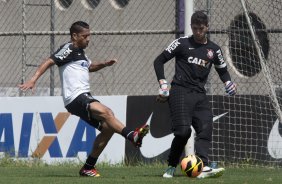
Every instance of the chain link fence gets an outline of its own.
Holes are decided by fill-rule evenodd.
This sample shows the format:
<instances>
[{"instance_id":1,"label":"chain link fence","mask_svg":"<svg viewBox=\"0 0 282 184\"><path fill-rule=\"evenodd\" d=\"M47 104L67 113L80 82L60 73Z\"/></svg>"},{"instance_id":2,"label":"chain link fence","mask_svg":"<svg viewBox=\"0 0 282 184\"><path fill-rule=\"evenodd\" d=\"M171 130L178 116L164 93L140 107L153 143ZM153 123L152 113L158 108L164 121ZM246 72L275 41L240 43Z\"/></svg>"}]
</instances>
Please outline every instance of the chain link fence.
<instances>
[{"instance_id":1,"label":"chain link fence","mask_svg":"<svg viewBox=\"0 0 282 184\"><path fill-rule=\"evenodd\" d=\"M91 75L91 87L94 95L155 95L158 87L153 67L153 60L175 38L183 35L184 7L184 0L169 0L165 1L159 0L106 0L102 1L98 0L23 0L21 1L0 1L1 13L0 43L1 71L0 83L1 87L0 95L5 96L44 95L61 95L58 71L56 67L52 68L38 81L36 93L32 94L28 91L25 95L18 90L17 84L29 79L39 64L62 44L69 41L69 27L74 21L81 20L88 22L91 27L92 39L86 51L90 59L99 61L111 58L117 58L119 62L115 66L107 68ZM240 1L233 1L229 0L221 1L217 0L213 1L200 0L194 2L194 10L205 10L210 18L210 38L221 46L230 68L231 75L240 86L239 93L244 94L254 93L265 94L261 87L262 78L259 65L252 58L256 59L253 50L247 52L250 48L247 43L242 45L245 41L250 41L250 35L232 35L231 26L243 12ZM281 54L281 47L277 47L281 42L281 27L279 10L281 10L281 3L277 1L266 2L261 0L249 1L249 9L256 14L260 22L264 25L269 43L265 47L267 59L272 61L271 67L276 68ZM207 85L208 93L215 94L223 94L221 82L213 72ZM167 78L171 79L174 72L174 60L165 65ZM279 87L281 83L276 76L276 82ZM238 43L235 39L241 39Z\"/></svg>"},{"instance_id":2,"label":"chain link fence","mask_svg":"<svg viewBox=\"0 0 282 184\"><path fill-rule=\"evenodd\" d=\"M0 83L1 87L0 96L50 95L61 95L60 84L57 68L53 68L44 74L37 83L37 89L35 95L28 92L24 94L18 90L17 85L30 78L39 64L62 44L69 41L69 27L74 21L81 20L88 22L91 27L92 39L89 46L86 50L87 55L94 61L99 61L111 58L118 58L118 64L90 75L93 95L155 95L158 87L153 67L153 62L156 56L173 40L183 34L184 10L184 0L130 0L36 0L6 1L0 1L1 13L0 41L1 69ZM210 32L209 37L221 46L229 66L232 77L240 85L239 94L263 94L267 93L262 88L262 76L259 65L252 58L256 59L253 50L247 52L250 48L246 42L250 40L250 35L232 35L231 26L243 12L240 1L227 0L223 1L216 0L212 1L200 0L194 2L194 10L205 10L210 18ZM281 64L277 63L281 57L281 16L278 11L281 10L281 2L257 0L249 2L249 9L256 14L260 22L266 26L265 30L269 44L265 45L266 55L272 68L280 68ZM207 86L209 94L223 94L221 82L213 71ZM165 65L167 79L171 79L174 72L174 60ZM280 83L277 76L275 81L279 87ZM249 66L243 62L248 61ZM241 39L238 43L235 39Z\"/></svg>"},{"instance_id":3,"label":"chain link fence","mask_svg":"<svg viewBox=\"0 0 282 184\"><path fill-rule=\"evenodd\" d=\"M17 89L17 84L29 79L39 64L62 44L70 40L69 33L69 28L74 21L81 20L86 21L91 27L92 38L88 48L86 50L88 57L94 61L100 61L111 58L117 58L119 63L114 66L104 69L91 75L91 87L94 95L141 95L154 94L157 89L157 82L153 68L153 60L175 37L177 33L177 4L175 0L170 0L165 2L161 0L138 0L134 1L122 0L105 0L101 1L95 0L25 0L21 1L1 1L1 22L0 35L1 75L0 79L1 91L1 96L44 95L61 95L60 84L58 72L56 66L44 74L37 83L36 93L32 94L28 91L25 95Z\"/></svg>"},{"instance_id":4,"label":"chain link fence","mask_svg":"<svg viewBox=\"0 0 282 184\"><path fill-rule=\"evenodd\" d=\"M24 94L18 90L17 85L29 79L39 64L62 44L69 41L69 27L74 21L81 20L88 22L91 27L92 39L86 51L89 58L96 61L112 58L118 58L118 64L90 75L93 95L155 95L158 87L153 67L153 60L175 38L183 35L184 0L130 0L30 0L14 1L2 0L0 3L1 13L0 41L1 69L0 83L1 87L0 94L4 96L47 95L61 95L58 68L53 68L44 74L38 82L35 94L28 92ZM254 51L247 52L250 47L242 45L245 41L237 42L232 39L230 26L243 11L240 1L227 0L223 1L216 0L214 1L200 0L194 2L194 10L205 10L210 18L210 38L221 46L228 63L232 77L240 85L238 89L241 94L257 93L266 94L261 88L261 82L263 77L255 63L251 61L249 66L240 64L239 59L247 61L255 56ZM276 63L270 66L276 68L281 55L281 27L279 10L281 10L281 3L277 1L266 2L262 0L248 1L250 10L255 13L266 27L269 43L266 47L268 59ZM209 94L223 94L221 82L213 71L207 86ZM165 65L167 79L171 79L174 72L174 60ZM277 87L281 83L276 76Z\"/></svg>"}]
</instances>

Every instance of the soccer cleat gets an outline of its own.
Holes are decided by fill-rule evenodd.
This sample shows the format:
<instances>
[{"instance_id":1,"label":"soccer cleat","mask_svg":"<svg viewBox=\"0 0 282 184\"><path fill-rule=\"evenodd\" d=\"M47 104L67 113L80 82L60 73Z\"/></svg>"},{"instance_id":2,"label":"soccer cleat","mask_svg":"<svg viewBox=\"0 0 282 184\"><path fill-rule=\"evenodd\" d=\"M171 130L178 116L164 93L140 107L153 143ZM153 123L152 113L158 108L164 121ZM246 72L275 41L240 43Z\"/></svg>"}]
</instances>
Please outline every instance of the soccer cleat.
<instances>
[{"instance_id":1,"label":"soccer cleat","mask_svg":"<svg viewBox=\"0 0 282 184\"><path fill-rule=\"evenodd\" d=\"M172 166L169 166L166 170L164 174L163 175L164 178L172 178L173 177L176 170L176 168Z\"/></svg>"},{"instance_id":2,"label":"soccer cleat","mask_svg":"<svg viewBox=\"0 0 282 184\"><path fill-rule=\"evenodd\" d=\"M207 166L206 165L203 169L203 170L199 176L196 177L200 179L205 178L216 178L222 176L225 169L223 168L215 168L213 169Z\"/></svg>"},{"instance_id":3,"label":"soccer cleat","mask_svg":"<svg viewBox=\"0 0 282 184\"><path fill-rule=\"evenodd\" d=\"M79 170L79 174L80 176L93 177L100 177L100 174L98 172L96 168L95 168L88 170L87 170L83 168L81 168L80 172Z\"/></svg>"},{"instance_id":4,"label":"soccer cleat","mask_svg":"<svg viewBox=\"0 0 282 184\"><path fill-rule=\"evenodd\" d=\"M145 124L143 125L139 128L136 128L136 129L133 134L133 144L137 147L141 147L142 143L142 140L145 135L149 132L149 125Z\"/></svg>"}]
</instances>

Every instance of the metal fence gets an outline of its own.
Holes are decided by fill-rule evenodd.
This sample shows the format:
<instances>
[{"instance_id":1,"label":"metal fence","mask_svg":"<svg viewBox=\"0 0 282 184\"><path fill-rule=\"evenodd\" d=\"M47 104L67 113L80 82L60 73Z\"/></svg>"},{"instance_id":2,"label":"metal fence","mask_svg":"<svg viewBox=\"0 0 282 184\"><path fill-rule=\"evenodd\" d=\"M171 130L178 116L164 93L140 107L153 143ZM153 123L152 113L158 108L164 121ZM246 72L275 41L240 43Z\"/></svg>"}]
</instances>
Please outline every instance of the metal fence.
<instances>
[{"instance_id":1,"label":"metal fence","mask_svg":"<svg viewBox=\"0 0 282 184\"><path fill-rule=\"evenodd\" d=\"M1 20L0 37L1 75L0 79L1 91L1 96L38 95L60 95L60 85L58 72L56 66L47 72L37 83L37 89L35 94L28 93L22 94L19 92L16 85L30 78L39 64L63 43L69 41L69 27L74 21L81 20L88 22L91 27L92 39L89 46L86 51L88 57L95 61L99 61L111 58L118 58L118 64L114 66L90 75L93 94L98 95L138 95L153 94L157 88L153 68L153 60L162 49L174 38L177 31L177 19L176 15L177 7L176 1L172 0L167 1L157 0L118 1L112 0L108 1L74 0L49 0L24 0L22 1L14 1L0 2L1 12Z\"/></svg>"},{"instance_id":2,"label":"metal fence","mask_svg":"<svg viewBox=\"0 0 282 184\"><path fill-rule=\"evenodd\" d=\"M47 57L63 43L69 41L69 27L74 21L81 20L88 22L91 27L92 39L89 46L86 50L87 55L93 60L103 60L111 58L118 58L118 64L95 73L91 75L91 84L93 95L156 95L158 86L153 67L153 61L158 54L177 37L183 35L184 0L57 0L24 0L20 1L0 1L1 26L0 31L0 51L1 61L0 76L1 96L44 95L61 95L58 71L56 67L52 68L38 81L36 93L32 94L28 92L24 94L18 90L17 84L29 79L43 59ZM248 34L240 34L234 35L231 28L243 11L240 1L224 0L199 0L194 2L194 10L205 10L210 17L210 38L221 46L227 61L232 77L239 85L238 94L267 94L264 89L263 76L254 51ZM275 83L280 86L279 70L276 69L281 67L279 61L281 57L281 17L280 13L281 7L281 2L277 0L271 1L256 0L248 2L248 9L260 18L255 21L266 26L263 30L267 35L268 45L262 46L267 48L267 58L269 66L274 72ZM221 82L213 71L207 86L208 94L224 94ZM174 60L165 65L167 79L171 79L174 72ZM237 28L243 30L245 26ZM246 22L242 19L242 25Z\"/></svg>"}]
</instances>

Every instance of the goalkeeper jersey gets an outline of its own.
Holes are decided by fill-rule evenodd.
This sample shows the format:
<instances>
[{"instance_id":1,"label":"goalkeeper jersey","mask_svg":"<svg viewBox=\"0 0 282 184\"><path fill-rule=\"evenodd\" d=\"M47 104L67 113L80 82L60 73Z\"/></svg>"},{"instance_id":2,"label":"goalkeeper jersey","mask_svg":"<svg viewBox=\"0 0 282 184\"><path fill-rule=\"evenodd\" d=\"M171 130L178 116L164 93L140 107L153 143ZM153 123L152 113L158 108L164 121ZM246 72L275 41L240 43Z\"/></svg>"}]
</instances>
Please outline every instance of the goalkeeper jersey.
<instances>
[{"instance_id":1,"label":"goalkeeper jersey","mask_svg":"<svg viewBox=\"0 0 282 184\"><path fill-rule=\"evenodd\" d=\"M55 53L50 56L54 61L59 68L60 79L61 81L63 101L65 106L67 105L79 95L86 92L90 92L89 75L89 67L92 61L88 59L83 49L75 48L72 43L66 43L59 48Z\"/></svg>"},{"instance_id":2,"label":"goalkeeper jersey","mask_svg":"<svg viewBox=\"0 0 282 184\"><path fill-rule=\"evenodd\" d=\"M155 61L155 68L158 80L165 78L163 70L163 64L175 57L175 74L173 78L172 84L174 84L189 88L198 92L206 92L204 87L207 81L212 66L213 64L220 77L220 79L224 82L231 80L227 68L222 52L219 46L213 42L208 39L206 44L202 44L195 42L193 36L189 37L185 36L175 40L169 45Z\"/></svg>"}]
</instances>

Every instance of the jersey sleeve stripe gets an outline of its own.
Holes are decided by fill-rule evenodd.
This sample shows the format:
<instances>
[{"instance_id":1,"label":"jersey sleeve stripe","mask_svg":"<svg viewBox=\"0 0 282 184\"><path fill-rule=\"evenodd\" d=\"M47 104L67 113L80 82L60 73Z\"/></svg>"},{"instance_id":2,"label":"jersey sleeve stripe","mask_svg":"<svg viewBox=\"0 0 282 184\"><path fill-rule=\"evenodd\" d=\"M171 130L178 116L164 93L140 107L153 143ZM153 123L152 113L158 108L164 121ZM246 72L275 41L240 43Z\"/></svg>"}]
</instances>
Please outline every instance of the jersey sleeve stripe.
<instances>
[{"instance_id":1,"label":"jersey sleeve stripe","mask_svg":"<svg viewBox=\"0 0 282 184\"><path fill-rule=\"evenodd\" d=\"M57 51L58 52L54 54L56 55L53 55L57 58L61 58L59 57L63 56L64 52L68 49L71 44L72 43L68 43L64 45L61 49Z\"/></svg>"},{"instance_id":2,"label":"jersey sleeve stripe","mask_svg":"<svg viewBox=\"0 0 282 184\"><path fill-rule=\"evenodd\" d=\"M224 63L220 65L215 65L215 68L225 68L227 66L226 63Z\"/></svg>"}]
</instances>

